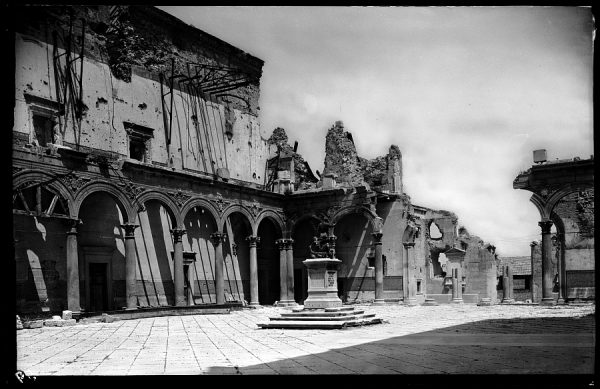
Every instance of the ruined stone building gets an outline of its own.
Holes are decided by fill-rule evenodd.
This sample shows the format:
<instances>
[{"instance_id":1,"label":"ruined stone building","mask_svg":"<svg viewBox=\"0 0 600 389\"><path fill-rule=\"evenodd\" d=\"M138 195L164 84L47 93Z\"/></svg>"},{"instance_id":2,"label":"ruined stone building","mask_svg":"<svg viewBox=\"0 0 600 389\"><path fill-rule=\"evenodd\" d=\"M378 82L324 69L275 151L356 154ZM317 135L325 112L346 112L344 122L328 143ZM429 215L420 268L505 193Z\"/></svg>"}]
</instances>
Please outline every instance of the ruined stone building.
<instances>
[{"instance_id":1,"label":"ruined stone building","mask_svg":"<svg viewBox=\"0 0 600 389\"><path fill-rule=\"evenodd\" d=\"M415 205L402 186L402 157L399 147L391 146L387 155L369 161L358 156L350 134L339 121L327 132L325 171L315 173L289 143L284 129L276 129L270 137L262 136L259 121L259 93L263 61L150 6L54 6L19 8L13 16L15 51L15 89L13 139L13 224L17 311L104 311L126 308L237 303L294 305L305 299L307 276L302 261L310 257L309 246L316 235L325 234L343 263L339 273L339 294L345 302L360 301L422 303L426 297L441 302L449 302L452 269L459 269L464 302L476 302L485 297L496 300L496 249L459 227L456 215Z\"/></svg>"},{"instance_id":2,"label":"ruined stone building","mask_svg":"<svg viewBox=\"0 0 600 389\"><path fill-rule=\"evenodd\" d=\"M537 150L533 152L535 164L526 171L520 173L514 180L513 185L515 189L527 190L533 193L530 200L536 207L540 214L541 242L531 242L533 295L534 301L549 305L557 303L595 299L595 260L594 237L594 162L593 155L588 159L575 158L560 160L547 160L546 150Z\"/></svg>"}]
</instances>

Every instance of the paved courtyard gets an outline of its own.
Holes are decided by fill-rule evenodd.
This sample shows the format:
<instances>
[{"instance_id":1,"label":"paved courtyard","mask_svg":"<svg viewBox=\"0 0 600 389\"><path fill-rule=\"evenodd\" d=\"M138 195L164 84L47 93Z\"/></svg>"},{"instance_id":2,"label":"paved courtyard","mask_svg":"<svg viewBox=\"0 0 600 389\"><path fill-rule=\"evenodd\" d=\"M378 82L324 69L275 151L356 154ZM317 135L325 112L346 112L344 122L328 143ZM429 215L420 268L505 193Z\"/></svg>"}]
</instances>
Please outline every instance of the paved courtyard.
<instances>
[{"instance_id":1,"label":"paved courtyard","mask_svg":"<svg viewBox=\"0 0 600 389\"><path fill-rule=\"evenodd\" d=\"M58 375L265 374L584 374L594 374L595 346L595 305L575 305L556 307L520 305L481 307L473 305L452 306L448 305L407 307L395 304L381 307L361 305L368 312L375 313L384 320L384 324L336 330L259 329L256 324L284 312L286 308L266 307L234 311L229 314L161 317L118 321L111 323L80 324L70 327L48 327L17 331L17 367L29 376Z\"/></svg>"}]
</instances>

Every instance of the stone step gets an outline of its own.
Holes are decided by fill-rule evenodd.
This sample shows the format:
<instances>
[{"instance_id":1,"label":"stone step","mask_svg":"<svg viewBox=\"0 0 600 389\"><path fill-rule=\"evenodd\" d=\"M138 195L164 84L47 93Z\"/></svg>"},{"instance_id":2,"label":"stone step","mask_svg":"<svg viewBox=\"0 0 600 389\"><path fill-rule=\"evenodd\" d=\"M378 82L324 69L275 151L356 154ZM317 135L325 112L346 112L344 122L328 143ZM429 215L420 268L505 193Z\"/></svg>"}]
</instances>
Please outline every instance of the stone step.
<instances>
[{"instance_id":1,"label":"stone step","mask_svg":"<svg viewBox=\"0 0 600 389\"><path fill-rule=\"evenodd\" d=\"M341 317L345 316L363 314L365 310L349 310L337 312L319 311L308 311L304 310L304 311L288 313L281 313L281 316L286 317Z\"/></svg>"},{"instance_id":2,"label":"stone step","mask_svg":"<svg viewBox=\"0 0 600 389\"><path fill-rule=\"evenodd\" d=\"M289 317L291 316L269 317L270 320L283 320L306 321L346 321L363 319L367 318L371 318L375 316L375 314L358 314L360 315L340 316L297 316Z\"/></svg>"},{"instance_id":3,"label":"stone step","mask_svg":"<svg viewBox=\"0 0 600 389\"><path fill-rule=\"evenodd\" d=\"M370 318L363 320L337 321L308 321L286 320L277 320L266 323L258 323L257 325L261 328L272 328L307 329L340 329L348 327L361 326L380 323L383 321L379 318Z\"/></svg>"},{"instance_id":4,"label":"stone step","mask_svg":"<svg viewBox=\"0 0 600 389\"><path fill-rule=\"evenodd\" d=\"M354 311L355 308L353 307L332 307L328 308L325 308L325 312L332 312L349 311Z\"/></svg>"},{"instance_id":5,"label":"stone step","mask_svg":"<svg viewBox=\"0 0 600 389\"><path fill-rule=\"evenodd\" d=\"M288 328L311 329L337 329L345 327L346 322L340 321L306 321L284 320L278 320L265 323L258 323L257 325L261 328Z\"/></svg>"}]
</instances>

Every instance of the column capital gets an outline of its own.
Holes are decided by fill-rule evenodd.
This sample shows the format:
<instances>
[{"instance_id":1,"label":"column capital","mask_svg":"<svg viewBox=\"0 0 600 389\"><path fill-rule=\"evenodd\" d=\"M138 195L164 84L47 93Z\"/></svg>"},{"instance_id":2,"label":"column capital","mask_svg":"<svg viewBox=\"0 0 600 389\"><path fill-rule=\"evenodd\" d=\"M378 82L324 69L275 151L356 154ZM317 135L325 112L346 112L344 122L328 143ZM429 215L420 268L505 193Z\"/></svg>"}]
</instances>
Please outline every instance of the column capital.
<instances>
[{"instance_id":1,"label":"column capital","mask_svg":"<svg viewBox=\"0 0 600 389\"><path fill-rule=\"evenodd\" d=\"M182 238L182 237L186 232L187 231L183 228L175 228L170 230L171 234L172 233L174 241L176 242L180 242Z\"/></svg>"},{"instance_id":2,"label":"column capital","mask_svg":"<svg viewBox=\"0 0 600 389\"><path fill-rule=\"evenodd\" d=\"M548 234L551 232L551 228L553 224L554 223L550 220L543 220L537 223L540 226L542 230L542 234Z\"/></svg>"},{"instance_id":3,"label":"column capital","mask_svg":"<svg viewBox=\"0 0 600 389\"><path fill-rule=\"evenodd\" d=\"M372 237L373 235L374 240L374 244L381 244L383 233L379 231L371 233Z\"/></svg>"},{"instance_id":4,"label":"column capital","mask_svg":"<svg viewBox=\"0 0 600 389\"><path fill-rule=\"evenodd\" d=\"M284 248L287 250L293 249L293 245L294 241L293 239L284 239Z\"/></svg>"},{"instance_id":5,"label":"column capital","mask_svg":"<svg viewBox=\"0 0 600 389\"><path fill-rule=\"evenodd\" d=\"M415 242L403 242L403 244L406 249L410 249L414 247L415 246Z\"/></svg>"},{"instance_id":6,"label":"column capital","mask_svg":"<svg viewBox=\"0 0 600 389\"><path fill-rule=\"evenodd\" d=\"M286 239L277 239L275 242L275 243L279 250L284 250L286 247L287 246Z\"/></svg>"},{"instance_id":7,"label":"column capital","mask_svg":"<svg viewBox=\"0 0 600 389\"><path fill-rule=\"evenodd\" d=\"M260 238L259 236L255 236L251 235L247 237L246 236L246 241L248 242L250 247L256 247L259 242L260 244Z\"/></svg>"},{"instance_id":8,"label":"column capital","mask_svg":"<svg viewBox=\"0 0 600 389\"><path fill-rule=\"evenodd\" d=\"M224 233L219 232L215 232L211 234L210 233L210 238L214 246L218 246L220 244L225 242L227 235Z\"/></svg>"},{"instance_id":9,"label":"column capital","mask_svg":"<svg viewBox=\"0 0 600 389\"><path fill-rule=\"evenodd\" d=\"M66 222L69 229L69 231L67 231L67 235L70 235L77 234L77 227L83 222L79 219L67 219Z\"/></svg>"},{"instance_id":10,"label":"column capital","mask_svg":"<svg viewBox=\"0 0 600 389\"><path fill-rule=\"evenodd\" d=\"M125 229L125 237L128 238L132 238L134 235L135 228L139 227L139 225L132 223L126 223L121 225L121 227Z\"/></svg>"}]
</instances>

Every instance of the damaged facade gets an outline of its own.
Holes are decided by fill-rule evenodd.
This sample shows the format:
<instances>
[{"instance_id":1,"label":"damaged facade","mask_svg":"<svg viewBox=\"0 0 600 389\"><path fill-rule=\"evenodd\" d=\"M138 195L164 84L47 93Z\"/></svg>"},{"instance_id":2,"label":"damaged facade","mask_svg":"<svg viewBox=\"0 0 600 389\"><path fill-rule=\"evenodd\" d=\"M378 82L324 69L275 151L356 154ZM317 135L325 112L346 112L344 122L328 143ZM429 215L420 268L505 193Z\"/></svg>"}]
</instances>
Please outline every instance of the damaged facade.
<instances>
[{"instance_id":1,"label":"damaged facade","mask_svg":"<svg viewBox=\"0 0 600 389\"><path fill-rule=\"evenodd\" d=\"M402 156L398 146L391 146L388 154L370 161L359 157L344 124L337 121L327 134L324 173L314 172L290 144L283 129L276 129L268 140L260 134L258 103L262 61L155 8L143 6L54 6L17 8L13 19L15 34L15 94L13 140L13 224L17 311L101 311L138 307L241 303L294 305L305 300L308 279L302 261L309 257L309 246L315 236L325 233L342 263L337 284L343 301L402 301L415 305L429 298L442 302L450 301L452 269L459 269L464 302L476 302L485 297L496 300L496 273L494 249L458 226L455 214L433 210L413 204L402 187Z\"/></svg>"},{"instance_id":2,"label":"damaged facade","mask_svg":"<svg viewBox=\"0 0 600 389\"><path fill-rule=\"evenodd\" d=\"M533 294L533 299L547 305L572 301L595 300L595 259L594 236L594 162L593 155L588 159L575 158L562 160L548 161L546 157L546 150L537 150L533 152L535 165L518 175L513 182L513 188L526 190L533 193L530 199L540 213L541 242L532 242L531 247Z\"/></svg>"}]
</instances>

